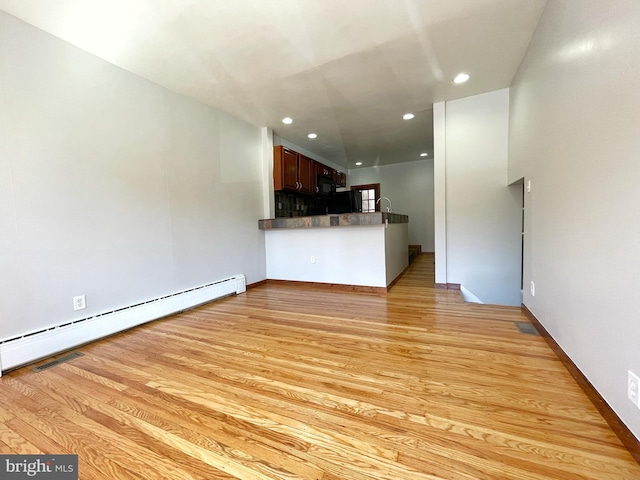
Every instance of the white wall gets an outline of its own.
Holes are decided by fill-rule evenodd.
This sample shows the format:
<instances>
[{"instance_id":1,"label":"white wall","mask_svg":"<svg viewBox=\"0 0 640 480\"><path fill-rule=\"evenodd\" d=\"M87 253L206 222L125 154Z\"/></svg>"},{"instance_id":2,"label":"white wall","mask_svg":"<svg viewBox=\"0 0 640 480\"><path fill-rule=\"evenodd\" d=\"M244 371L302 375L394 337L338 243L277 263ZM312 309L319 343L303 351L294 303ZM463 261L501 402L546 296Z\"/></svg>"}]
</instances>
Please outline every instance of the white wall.
<instances>
[{"instance_id":1,"label":"white wall","mask_svg":"<svg viewBox=\"0 0 640 480\"><path fill-rule=\"evenodd\" d=\"M275 202L274 179L273 173L274 169L274 149L273 132L271 128L267 127L261 127L262 141L262 186L263 208L263 218L267 219L275 217Z\"/></svg>"},{"instance_id":2,"label":"white wall","mask_svg":"<svg viewBox=\"0 0 640 480\"><path fill-rule=\"evenodd\" d=\"M385 234L383 225L352 226L319 228L277 229L265 231L267 277L271 279L379 287L386 287L385 250ZM311 255L315 256L315 264L310 263Z\"/></svg>"},{"instance_id":3,"label":"white wall","mask_svg":"<svg viewBox=\"0 0 640 480\"><path fill-rule=\"evenodd\" d=\"M387 226L383 225L358 225L339 227L315 228L281 229L265 230L265 237L267 276L270 279L378 287L385 288L408 266L407 238L407 223L392 223ZM315 258L315 263L311 263L311 256Z\"/></svg>"},{"instance_id":4,"label":"white wall","mask_svg":"<svg viewBox=\"0 0 640 480\"><path fill-rule=\"evenodd\" d=\"M447 256L446 233L446 103L443 101L433 104L434 156L434 196L434 242L435 264L435 284L447 284Z\"/></svg>"},{"instance_id":5,"label":"white wall","mask_svg":"<svg viewBox=\"0 0 640 480\"><path fill-rule=\"evenodd\" d=\"M261 129L158 87L5 14L0 15L0 212L0 340L243 273L250 284L266 278L263 234L256 223L263 213ZM86 294L88 309L76 312L72 308L72 296Z\"/></svg>"},{"instance_id":6,"label":"white wall","mask_svg":"<svg viewBox=\"0 0 640 480\"><path fill-rule=\"evenodd\" d=\"M433 166L433 160L421 160L419 161L388 165L350 169L347 177L349 186L374 183L380 183L380 194L389 198L392 202L393 212L409 215L409 221L408 240L411 245L422 245L423 252L434 252L434 198L433 191L434 187ZM382 211L386 208L387 202L382 199L381 206Z\"/></svg>"},{"instance_id":7,"label":"white wall","mask_svg":"<svg viewBox=\"0 0 640 480\"><path fill-rule=\"evenodd\" d=\"M632 431L640 439L640 411L626 398L627 370L640 374L640 274L640 137L638 123L640 108L640 48L640 3L635 1L579 1L550 1L542 17L527 53L513 83L509 167L510 181L523 177L532 181L532 193L525 196L525 286L535 280L535 298L525 289L524 302Z\"/></svg>"},{"instance_id":8,"label":"white wall","mask_svg":"<svg viewBox=\"0 0 640 480\"><path fill-rule=\"evenodd\" d=\"M509 89L502 89L497 91L465 98L446 103L446 198L447 282L460 284L485 303L512 305L520 305L521 225L521 187L507 187L506 182L508 144Z\"/></svg>"},{"instance_id":9,"label":"white wall","mask_svg":"<svg viewBox=\"0 0 640 480\"><path fill-rule=\"evenodd\" d=\"M386 286L390 285L408 266L408 223L393 223L387 225L384 229L385 251L385 256Z\"/></svg>"}]
</instances>

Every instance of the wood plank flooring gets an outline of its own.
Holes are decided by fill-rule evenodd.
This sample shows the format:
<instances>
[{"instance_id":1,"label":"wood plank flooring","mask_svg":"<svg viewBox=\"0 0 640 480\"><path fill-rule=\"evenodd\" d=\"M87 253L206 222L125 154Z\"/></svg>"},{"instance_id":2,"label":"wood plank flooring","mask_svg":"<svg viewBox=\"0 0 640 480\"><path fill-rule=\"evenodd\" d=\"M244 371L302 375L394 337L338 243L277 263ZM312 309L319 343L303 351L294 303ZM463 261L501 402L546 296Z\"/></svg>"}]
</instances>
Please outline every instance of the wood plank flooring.
<instances>
[{"instance_id":1,"label":"wood plank flooring","mask_svg":"<svg viewBox=\"0 0 640 480\"><path fill-rule=\"evenodd\" d=\"M0 378L0 453L78 453L81 479L195 479L434 480L438 479L537 480L628 480L640 478L638 466L540 336L520 334L512 322L527 321L518 308L464 304L457 292L433 289L433 256L421 255L386 296L286 285L265 285L185 313L158 321L78 349L86 355L36 374L26 367Z\"/></svg>"}]
</instances>

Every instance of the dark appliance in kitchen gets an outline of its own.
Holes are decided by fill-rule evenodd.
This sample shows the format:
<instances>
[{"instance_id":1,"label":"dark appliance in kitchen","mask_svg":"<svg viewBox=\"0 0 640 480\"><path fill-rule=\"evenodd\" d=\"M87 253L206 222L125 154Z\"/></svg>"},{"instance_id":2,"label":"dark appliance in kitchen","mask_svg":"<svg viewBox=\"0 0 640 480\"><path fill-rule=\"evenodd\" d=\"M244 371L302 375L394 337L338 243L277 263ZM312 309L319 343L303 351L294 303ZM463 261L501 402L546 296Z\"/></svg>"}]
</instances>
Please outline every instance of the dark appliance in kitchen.
<instances>
[{"instance_id":1,"label":"dark appliance in kitchen","mask_svg":"<svg viewBox=\"0 0 640 480\"><path fill-rule=\"evenodd\" d=\"M350 191L336 192L328 201L328 214L347 213L358 213L362 212L362 193L358 190L348 190Z\"/></svg>"},{"instance_id":2,"label":"dark appliance in kitchen","mask_svg":"<svg viewBox=\"0 0 640 480\"><path fill-rule=\"evenodd\" d=\"M322 197L329 197L334 195L336 191L336 185L333 179L322 175L318 175L317 180L317 190L316 195Z\"/></svg>"}]
</instances>

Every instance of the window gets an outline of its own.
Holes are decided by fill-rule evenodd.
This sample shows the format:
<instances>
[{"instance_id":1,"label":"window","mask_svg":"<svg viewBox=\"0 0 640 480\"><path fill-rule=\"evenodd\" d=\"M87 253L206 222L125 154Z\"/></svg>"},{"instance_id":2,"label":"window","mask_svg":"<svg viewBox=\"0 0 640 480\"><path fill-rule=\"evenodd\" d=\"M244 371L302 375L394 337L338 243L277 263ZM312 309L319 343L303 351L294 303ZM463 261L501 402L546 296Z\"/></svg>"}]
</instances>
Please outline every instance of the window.
<instances>
[{"instance_id":1,"label":"window","mask_svg":"<svg viewBox=\"0 0 640 480\"><path fill-rule=\"evenodd\" d=\"M356 190L361 192L362 196L362 213L368 213L374 212L380 210L379 204L376 203L380 196L380 183L375 184L359 185L351 186L351 190Z\"/></svg>"}]
</instances>

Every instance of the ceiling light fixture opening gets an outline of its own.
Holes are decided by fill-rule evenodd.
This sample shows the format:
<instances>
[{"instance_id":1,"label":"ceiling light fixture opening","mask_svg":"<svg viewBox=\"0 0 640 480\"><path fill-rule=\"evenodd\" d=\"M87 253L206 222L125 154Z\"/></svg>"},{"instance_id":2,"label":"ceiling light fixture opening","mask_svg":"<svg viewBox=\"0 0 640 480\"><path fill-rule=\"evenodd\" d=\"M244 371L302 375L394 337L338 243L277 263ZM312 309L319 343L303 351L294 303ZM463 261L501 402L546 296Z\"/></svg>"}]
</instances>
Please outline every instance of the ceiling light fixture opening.
<instances>
[{"instance_id":1,"label":"ceiling light fixture opening","mask_svg":"<svg viewBox=\"0 0 640 480\"><path fill-rule=\"evenodd\" d=\"M308 136L308 138L313 139L317 138L317 134L313 133L309 133Z\"/></svg>"},{"instance_id":2,"label":"ceiling light fixture opening","mask_svg":"<svg viewBox=\"0 0 640 480\"><path fill-rule=\"evenodd\" d=\"M362 164L362 162L356 162L355 165L357 166L361 166Z\"/></svg>"},{"instance_id":3,"label":"ceiling light fixture opening","mask_svg":"<svg viewBox=\"0 0 640 480\"><path fill-rule=\"evenodd\" d=\"M428 153L424 152L420 154L421 157L425 157L428 156Z\"/></svg>"},{"instance_id":4,"label":"ceiling light fixture opening","mask_svg":"<svg viewBox=\"0 0 640 480\"><path fill-rule=\"evenodd\" d=\"M414 114L410 113L405 113L402 118L405 120L409 120L414 118L415 116Z\"/></svg>"},{"instance_id":5,"label":"ceiling light fixture opening","mask_svg":"<svg viewBox=\"0 0 640 480\"><path fill-rule=\"evenodd\" d=\"M283 123L288 125L293 123L293 121L290 117L286 117L282 119L282 123Z\"/></svg>"},{"instance_id":6,"label":"ceiling light fixture opening","mask_svg":"<svg viewBox=\"0 0 640 480\"><path fill-rule=\"evenodd\" d=\"M464 83L469 80L470 76L469 74L462 72L458 74L453 78L453 83L456 84L460 84Z\"/></svg>"}]
</instances>

